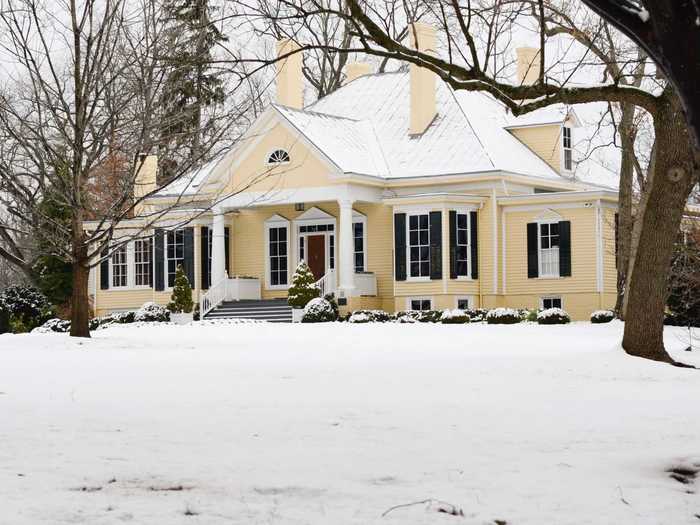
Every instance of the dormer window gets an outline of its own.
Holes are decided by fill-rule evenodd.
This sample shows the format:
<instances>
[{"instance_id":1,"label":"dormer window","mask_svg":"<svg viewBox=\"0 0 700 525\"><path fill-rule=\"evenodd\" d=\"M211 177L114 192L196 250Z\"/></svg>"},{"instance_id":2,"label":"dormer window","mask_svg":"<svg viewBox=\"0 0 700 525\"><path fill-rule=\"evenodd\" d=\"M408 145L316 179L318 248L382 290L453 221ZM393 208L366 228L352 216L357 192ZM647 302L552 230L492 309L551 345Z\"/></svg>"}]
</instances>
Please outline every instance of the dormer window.
<instances>
[{"instance_id":1,"label":"dormer window","mask_svg":"<svg viewBox=\"0 0 700 525\"><path fill-rule=\"evenodd\" d=\"M281 164L290 162L290 157L287 151L281 149L277 149L270 154L268 158L267 163L272 165L277 164Z\"/></svg>"},{"instance_id":2,"label":"dormer window","mask_svg":"<svg viewBox=\"0 0 700 525\"><path fill-rule=\"evenodd\" d=\"M564 126L562 129L563 163L563 169L566 171L573 171L572 139L572 131L570 127Z\"/></svg>"}]
</instances>

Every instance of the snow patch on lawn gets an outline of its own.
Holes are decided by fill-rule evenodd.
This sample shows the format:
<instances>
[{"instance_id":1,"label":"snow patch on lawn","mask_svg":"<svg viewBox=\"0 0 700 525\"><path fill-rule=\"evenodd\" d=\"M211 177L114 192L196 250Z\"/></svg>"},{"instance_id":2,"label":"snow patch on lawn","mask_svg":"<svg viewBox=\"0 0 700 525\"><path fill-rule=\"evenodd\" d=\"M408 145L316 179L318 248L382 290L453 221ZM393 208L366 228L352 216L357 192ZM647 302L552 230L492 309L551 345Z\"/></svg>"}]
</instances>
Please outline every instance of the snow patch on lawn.
<instances>
[{"instance_id":1,"label":"snow patch on lawn","mask_svg":"<svg viewBox=\"0 0 700 525\"><path fill-rule=\"evenodd\" d=\"M604 324L574 323L563 326L462 324L278 324L201 322L186 327L154 322L130 331L134 325L115 325L84 341L57 334L0 335L0 522L14 525L79 523L94 524L358 524L495 524L497 519L510 524L695 524L700 511L699 480L691 473L700 463L700 373L629 357L619 350L622 322ZM699 352L684 352L683 328L667 328L667 344L675 358L700 365Z\"/></svg>"}]
</instances>

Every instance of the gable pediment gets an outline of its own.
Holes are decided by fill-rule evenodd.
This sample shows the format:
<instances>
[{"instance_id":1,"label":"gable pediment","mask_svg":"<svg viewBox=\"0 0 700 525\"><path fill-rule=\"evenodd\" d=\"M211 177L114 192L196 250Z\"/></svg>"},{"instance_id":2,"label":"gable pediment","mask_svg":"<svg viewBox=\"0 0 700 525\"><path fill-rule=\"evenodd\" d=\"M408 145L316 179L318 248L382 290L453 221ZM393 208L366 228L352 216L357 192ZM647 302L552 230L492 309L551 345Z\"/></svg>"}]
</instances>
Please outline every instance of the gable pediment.
<instances>
[{"instance_id":1,"label":"gable pediment","mask_svg":"<svg viewBox=\"0 0 700 525\"><path fill-rule=\"evenodd\" d=\"M558 222L564 219L563 217L555 211L551 209L545 209L534 218L538 222Z\"/></svg>"},{"instance_id":2,"label":"gable pediment","mask_svg":"<svg viewBox=\"0 0 700 525\"><path fill-rule=\"evenodd\" d=\"M315 206L310 208L304 212L295 219L297 221L310 221L327 220L331 220L335 219L335 217Z\"/></svg>"}]
</instances>

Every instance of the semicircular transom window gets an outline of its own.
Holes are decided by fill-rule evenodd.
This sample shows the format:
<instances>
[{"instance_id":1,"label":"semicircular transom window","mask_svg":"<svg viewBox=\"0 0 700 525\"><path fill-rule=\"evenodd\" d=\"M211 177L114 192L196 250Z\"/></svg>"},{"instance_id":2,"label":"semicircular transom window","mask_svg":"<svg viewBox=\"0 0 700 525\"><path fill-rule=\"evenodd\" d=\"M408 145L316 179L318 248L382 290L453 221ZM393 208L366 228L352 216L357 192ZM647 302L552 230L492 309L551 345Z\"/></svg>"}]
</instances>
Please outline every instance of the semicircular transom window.
<instances>
[{"instance_id":1,"label":"semicircular transom window","mask_svg":"<svg viewBox=\"0 0 700 525\"><path fill-rule=\"evenodd\" d=\"M281 149L277 149L270 154L267 160L268 164L279 164L286 163L290 162L290 157L287 151Z\"/></svg>"}]
</instances>

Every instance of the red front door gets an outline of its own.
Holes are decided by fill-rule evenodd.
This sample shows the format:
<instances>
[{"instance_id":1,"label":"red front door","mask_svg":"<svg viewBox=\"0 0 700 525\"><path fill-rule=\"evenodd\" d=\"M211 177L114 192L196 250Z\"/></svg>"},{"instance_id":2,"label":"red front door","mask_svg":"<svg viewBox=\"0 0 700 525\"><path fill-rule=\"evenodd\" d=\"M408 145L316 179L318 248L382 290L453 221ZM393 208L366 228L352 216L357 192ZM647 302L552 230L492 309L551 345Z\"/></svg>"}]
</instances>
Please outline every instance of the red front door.
<instances>
[{"instance_id":1,"label":"red front door","mask_svg":"<svg viewBox=\"0 0 700 525\"><path fill-rule=\"evenodd\" d=\"M325 274L325 235L313 235L306 237L307 262L316 279L321 279Z\"/></svg>"}]
</instances>

